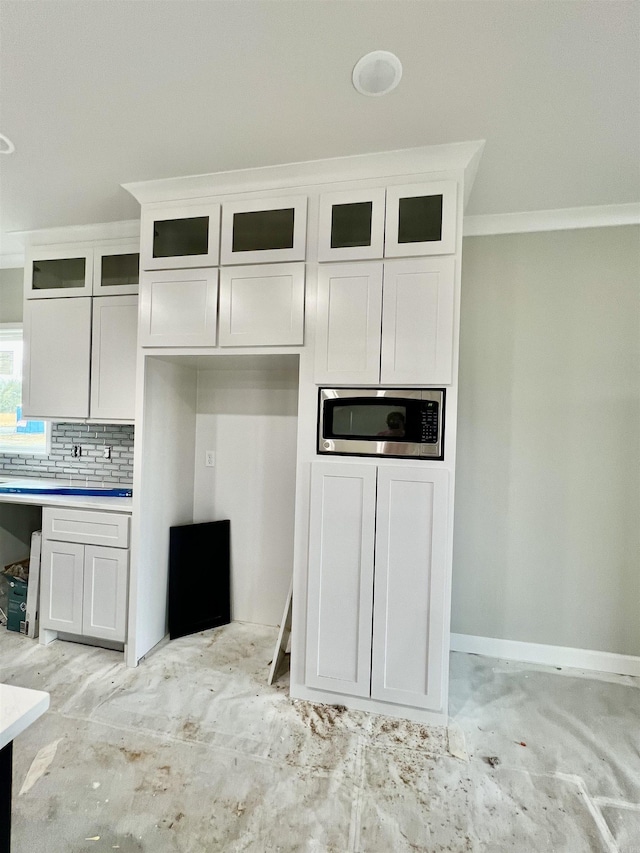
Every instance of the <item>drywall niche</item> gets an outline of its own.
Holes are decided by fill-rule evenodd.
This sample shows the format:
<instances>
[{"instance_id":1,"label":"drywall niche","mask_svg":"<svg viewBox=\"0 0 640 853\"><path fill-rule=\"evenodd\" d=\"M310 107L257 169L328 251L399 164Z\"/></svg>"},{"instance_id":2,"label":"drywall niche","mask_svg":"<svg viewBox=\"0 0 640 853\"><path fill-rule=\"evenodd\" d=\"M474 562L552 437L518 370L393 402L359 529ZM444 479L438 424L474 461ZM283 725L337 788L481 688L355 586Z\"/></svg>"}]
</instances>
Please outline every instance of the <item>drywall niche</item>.
<instances>
[{"instance_id":1,"label":"drywall niche","mask_svg":"<svg viewBox=\"0 0 640 853\"><path fill-rule=\"evenodd\" d=\"M232 616L234 620L270 625L279 624L292 573L293 559L299 360L297 355L225 355L199 358L198 365L195 447L194 516L196 522L229 518L231 522L231 572ZM205 463L208 450L215 452L215 465L209 468Z\"/></svg>"}]
</instances>

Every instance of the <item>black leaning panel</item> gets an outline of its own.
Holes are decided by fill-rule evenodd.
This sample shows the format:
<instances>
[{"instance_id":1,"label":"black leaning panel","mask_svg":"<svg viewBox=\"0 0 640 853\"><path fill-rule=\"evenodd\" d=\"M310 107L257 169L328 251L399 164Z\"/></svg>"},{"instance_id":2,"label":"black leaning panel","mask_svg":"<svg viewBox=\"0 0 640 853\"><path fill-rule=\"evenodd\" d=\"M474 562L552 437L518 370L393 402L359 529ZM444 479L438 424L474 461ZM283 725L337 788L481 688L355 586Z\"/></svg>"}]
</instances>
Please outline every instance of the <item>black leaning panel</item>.
<instances>
[{"instance_id":1,"label":"black leaning panel","mask_svg":"<svg viewBox=\"0 0 640 853\"><path fill-rule=\"evenodd\" d=\"M168 617L170 640L230 623L231 619L230 592L230 520L210 522L170 527L169 560Z\"/></svg>"}]
</instances>

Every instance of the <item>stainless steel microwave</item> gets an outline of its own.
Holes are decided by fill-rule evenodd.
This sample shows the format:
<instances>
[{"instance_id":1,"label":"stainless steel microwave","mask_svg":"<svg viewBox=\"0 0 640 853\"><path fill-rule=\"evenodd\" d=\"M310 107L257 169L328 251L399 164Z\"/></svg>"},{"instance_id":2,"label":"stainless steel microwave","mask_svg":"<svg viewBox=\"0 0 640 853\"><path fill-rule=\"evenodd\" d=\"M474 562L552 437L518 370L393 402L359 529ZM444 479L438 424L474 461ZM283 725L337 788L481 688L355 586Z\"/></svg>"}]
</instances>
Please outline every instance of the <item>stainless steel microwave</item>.
<instances>
[{"instance_id":1,"label":"stainless steel microwave","mask_svg":"<svg viewBox=\"0 0 640 853\"><path fill-rule=\"evenodd\" d=\"M319 388L317 453L324 454L410 458L440 460L444 458L444 429L445 389Z\"/></svg>"}]
</instances>

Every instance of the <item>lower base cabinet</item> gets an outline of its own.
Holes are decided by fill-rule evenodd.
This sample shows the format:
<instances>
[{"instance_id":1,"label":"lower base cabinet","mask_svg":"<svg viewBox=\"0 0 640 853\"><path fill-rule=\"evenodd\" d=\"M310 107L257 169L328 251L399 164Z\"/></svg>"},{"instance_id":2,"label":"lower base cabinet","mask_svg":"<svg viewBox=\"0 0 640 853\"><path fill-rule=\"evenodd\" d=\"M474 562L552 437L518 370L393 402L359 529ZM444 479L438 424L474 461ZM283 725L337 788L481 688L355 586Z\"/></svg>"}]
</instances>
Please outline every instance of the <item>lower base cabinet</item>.
<instances>
[{"instance_id":1,"label":"lower base cabinet","mask_svg":"<svg viewBox=\"0 0 640 853\"><path fill-rule=\"evenodd\" d=\"M438 712L443 704L443 687L448 645L445 641L449 472L442 468L385 465L317 462L312 467L305 684L309 687Z\"/></svg>"},{"instance_id":2,"label":"lower base cabinet","mask_svg":"<svg viewBox=\"0 0 640 853\"><path fill-rule=\"evenodd\" d=\"M126 636L127 594L129 558L129 548L91 543L101 538L113 538L128 545L128 516L99 512L45 508L43 512L43 529L40 618L41 636L43 642L53 638L50 632L59 632L124 643ZM69 539L86 541L65 541L55 537L65 537Z\"/></svg>"}]
</instances>

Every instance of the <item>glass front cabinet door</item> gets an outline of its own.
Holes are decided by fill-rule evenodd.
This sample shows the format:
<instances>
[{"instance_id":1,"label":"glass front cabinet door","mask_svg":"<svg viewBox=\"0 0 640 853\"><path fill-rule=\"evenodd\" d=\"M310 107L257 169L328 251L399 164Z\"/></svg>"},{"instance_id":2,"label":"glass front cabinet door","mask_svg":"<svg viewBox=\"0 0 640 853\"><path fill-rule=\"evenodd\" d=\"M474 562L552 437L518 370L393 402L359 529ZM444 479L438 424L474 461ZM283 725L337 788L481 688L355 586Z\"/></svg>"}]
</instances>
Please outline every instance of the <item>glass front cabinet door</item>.
<instances>
[{"instance_id":1,"label":"glass front cabinet door","mask_svg":"<svg viewBox=\"0 0 640 853\"><path fill-rule=\"evenodd\" d=\"M385 188L323 194L320 199L318 254L318 261L341 261L382 258L384 245Z\"/></svg>"},{"instance_id":2,"label":"glass front cabinet door","mask_svg":"<svg viewBox=\"0 0 640 853\"><path fill-rule=\"evenodd\" d=\"M222 214L220 263L223 265L297 261L305 261L307 197L301 196L224 203Z\"/></svg>"},{"instance_id":3,"label":"glass front cabinet door","mask_svg":"<svg viewBox=\"0 0 640 853\"><path fill-rule=\"evenodd\" d=\"M93 260L93 250L84 246L75 246L70 244L62 248L35 247L27 250L25 261L25 295L27 299L40 298L90 296L92 292Z\"/></svg>"},{"instance_id":4,"label":"glass front cabinet door","mask_svg":"<svg viewBox=\"0 0 640 853\"><path fill-rule=\"evenodd\" d=\"M456 248L456 201L457 185L455 181L444 181L431 183L388 187L386 192L385 257L399 257L403 256L453 254Z\"/></svg>"},{"instance_id":5,"label":"glass front cabinet door","mask_svg":"<svg viewBox=\"0 0 640 853\"><path fill-rule=\"evenodd\" d=\"M114 246L103 247L99 246L93 249L93 296L130 295L137 294L139 287L139 269L140 265L139 242L135 240Z\"/></svg>"},{"instance_id":6,"label":"glass front cabinet door","mask_svg":"<svg viewBox=\"0 0 640 853\"><path fill-rule=\"evenodd\" d=\"M198 205L172 206L154 210L144 209L141 219L141 247L142 269L151 270L214 266L218 264L219 248L220 206L216 204Z\"/></svg>"}]
</instances>

